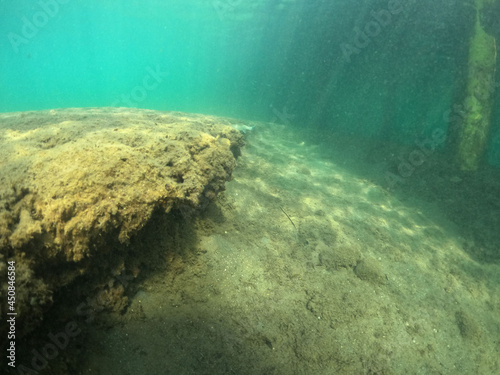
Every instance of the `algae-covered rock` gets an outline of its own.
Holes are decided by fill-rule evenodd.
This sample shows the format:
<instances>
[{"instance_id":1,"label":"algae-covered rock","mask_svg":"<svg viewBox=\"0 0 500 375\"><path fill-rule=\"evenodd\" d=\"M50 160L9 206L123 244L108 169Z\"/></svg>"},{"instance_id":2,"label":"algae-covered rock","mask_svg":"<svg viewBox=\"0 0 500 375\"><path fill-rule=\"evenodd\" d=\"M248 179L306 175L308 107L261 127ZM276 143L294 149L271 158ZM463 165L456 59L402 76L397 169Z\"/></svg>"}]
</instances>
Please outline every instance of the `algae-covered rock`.
<instances>
[{"instance_id":1,"label":"algae-covered rock","mask_svg":"<svg viewBox=\"0 0 500 375\"><path fill-rule=\"evenodd\" d=\"M88 108L0 114L0 260L16 260L18 284L16 301L20 319L37 318L51 301L53 293L93 267L96 256L111 250L109 243L125 243L144 226L155 210L169 211L177 207L200 207L216 196L230 177L243 142L241 134L230 126L230 120L216 117L181 113L119 108ZM2 289L0 298L5 301L5 288Z\"/></svg>"}]
</instances>

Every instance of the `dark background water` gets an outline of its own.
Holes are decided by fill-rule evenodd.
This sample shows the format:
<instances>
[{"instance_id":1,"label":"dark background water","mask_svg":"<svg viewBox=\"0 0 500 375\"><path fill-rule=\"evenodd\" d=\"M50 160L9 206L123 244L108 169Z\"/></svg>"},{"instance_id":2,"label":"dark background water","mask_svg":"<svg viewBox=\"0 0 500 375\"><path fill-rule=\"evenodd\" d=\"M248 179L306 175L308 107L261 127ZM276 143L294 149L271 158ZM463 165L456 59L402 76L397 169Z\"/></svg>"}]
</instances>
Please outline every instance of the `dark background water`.
<instances>
[{"instance_id":1,"label":"dark background water","mask_svg":"<svg viewBox=\"0 0 500 375\"><path fill-rule=\"evenodd\" d=\"M195 112L284 123L318 132L409 144L429 136L436 129L447 130L449 110L462 103L460 93L465 82L469 34L474 22L474 9L469 1L392 0L338 1L304 0L287 1L207 0L80 1L76 0L4 1L0 2L0 111L7 112L67 107L120 106ZM489 165L500 165L500 133L499 114L496 108L487 156ZM500 7L492 7L486 15L492 32L500 34L497 21Z\"/></svg>"}]
</instances>

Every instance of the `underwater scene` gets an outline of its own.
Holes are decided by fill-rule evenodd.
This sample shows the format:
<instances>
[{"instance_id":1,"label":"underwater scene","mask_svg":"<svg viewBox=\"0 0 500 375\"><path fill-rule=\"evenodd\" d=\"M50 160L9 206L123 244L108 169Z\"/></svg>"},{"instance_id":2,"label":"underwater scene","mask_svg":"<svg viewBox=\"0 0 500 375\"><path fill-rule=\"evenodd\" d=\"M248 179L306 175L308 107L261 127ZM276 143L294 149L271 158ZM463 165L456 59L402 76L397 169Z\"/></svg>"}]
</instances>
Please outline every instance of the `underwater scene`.
<instances>
[{"instance_id":1,"label":"underwater scene","mask_svg":"<svg viewBox=\"0 0 500 375\"><path fill-rule=\"evenodd\" d=\"M86 0L0 0L0 374L50 375L334 375L436 375L459 374L500 375L500 84L498 52L500 37L500 0Z\"/></svg>"}]
</instances>

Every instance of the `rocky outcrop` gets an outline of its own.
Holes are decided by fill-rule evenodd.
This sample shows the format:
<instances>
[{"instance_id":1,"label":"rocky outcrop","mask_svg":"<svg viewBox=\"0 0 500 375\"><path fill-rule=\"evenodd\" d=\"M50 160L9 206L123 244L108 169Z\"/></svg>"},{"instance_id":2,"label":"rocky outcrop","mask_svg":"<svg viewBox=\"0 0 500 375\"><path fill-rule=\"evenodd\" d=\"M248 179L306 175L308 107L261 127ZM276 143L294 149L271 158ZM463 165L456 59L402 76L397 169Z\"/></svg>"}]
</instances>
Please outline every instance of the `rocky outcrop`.
<instances>
[{"instance_id":1,"label":"rocky outcrop","mask_svg":"<svg viewBox=\"0 0 500 375\"><path fill-rule=\"evenodd\" d=\"M88 108L0 114L0 269L2 280L1 300L6 302L6 261L16 261L16 311L22 324L18 326L18 333L26 332L33 328L51 303L55 292L95 267L105 253L110 252L118 244L126 244L148 221L154 211L161 210L167 213L176 207L200 207L216 197L230 177L243 142L241 134L231 126L231 120L208 116L181 113L119 108ZM2 331L6 329L5 320L0 327Z\"/></svg>"}]
</instances>

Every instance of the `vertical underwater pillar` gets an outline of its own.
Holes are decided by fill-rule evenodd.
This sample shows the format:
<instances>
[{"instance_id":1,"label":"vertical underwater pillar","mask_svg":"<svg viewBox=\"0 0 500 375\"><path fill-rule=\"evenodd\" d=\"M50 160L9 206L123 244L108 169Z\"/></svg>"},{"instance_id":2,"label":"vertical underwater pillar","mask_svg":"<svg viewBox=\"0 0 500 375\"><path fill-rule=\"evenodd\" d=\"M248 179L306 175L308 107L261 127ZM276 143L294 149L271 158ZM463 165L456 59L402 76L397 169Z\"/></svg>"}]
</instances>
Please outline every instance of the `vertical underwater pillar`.
<instances>
[{"instance_id":1,"label":"vertical underwater pillar","mask_svg":"<svg viewBox=\"0 0 500 375\"><path fill-rule=\"evenodd\" d=\"M465 171L473 171L477 169L484 154L487 143L494 102L494 97L496 65L496 41L494 36L489 34L482 23L482 13L486 5L491 6L496 0L475 0L476 12L475 24L469 45L468 70L466 88L466 98L464 102L464 115L462 125L458 131L458 141L457 160L460 168Z\"/></svg>"}]
</instances>

